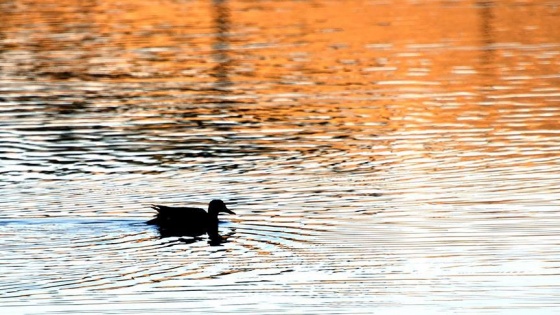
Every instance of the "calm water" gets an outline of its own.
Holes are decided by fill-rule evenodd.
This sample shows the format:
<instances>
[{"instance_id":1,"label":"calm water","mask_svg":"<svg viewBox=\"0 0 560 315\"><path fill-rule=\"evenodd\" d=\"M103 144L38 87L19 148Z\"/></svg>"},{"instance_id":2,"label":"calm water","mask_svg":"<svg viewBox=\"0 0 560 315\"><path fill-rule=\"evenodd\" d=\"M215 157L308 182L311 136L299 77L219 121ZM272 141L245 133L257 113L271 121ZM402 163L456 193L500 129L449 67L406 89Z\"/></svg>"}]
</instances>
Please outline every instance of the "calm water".
<instances>
[{"instance_id":1,"label":"calm water","mask_svg":"<svg viewBox=\"0 0 560 315\"><path fill-rule=\"evenodd\" d=\"M0 47L0 310L2 314L162 314L185 313L333 314L456 313L558 313L560 302L560 1L255 1L1 1ZM157 229L144 223L154 215L149 204L205 206L210 199L221 198L239 215L222 217L219 231L226 242L214 247L206 236L196 239L160 236Z\"/></svg>"}]
</instances>

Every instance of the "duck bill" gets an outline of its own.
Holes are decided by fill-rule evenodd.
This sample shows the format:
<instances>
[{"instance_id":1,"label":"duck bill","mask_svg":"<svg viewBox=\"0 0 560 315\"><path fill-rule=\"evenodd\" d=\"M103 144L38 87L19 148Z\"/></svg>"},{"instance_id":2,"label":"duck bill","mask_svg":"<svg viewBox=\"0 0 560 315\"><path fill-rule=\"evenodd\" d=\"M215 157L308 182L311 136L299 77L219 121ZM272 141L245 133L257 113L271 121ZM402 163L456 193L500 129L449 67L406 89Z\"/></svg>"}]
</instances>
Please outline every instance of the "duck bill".
<instances>
[{"instance_id":1,"label":"duck bill","mask_svg":"<svg viewBox=\"0 0 560 315\"><path fill-rule=\"evenodd\" d=\"M235 212L234 212L230 210L226 207L224 207L223 212L227 212L226 213L235 215Z\"/></svg>"}]
</instances>

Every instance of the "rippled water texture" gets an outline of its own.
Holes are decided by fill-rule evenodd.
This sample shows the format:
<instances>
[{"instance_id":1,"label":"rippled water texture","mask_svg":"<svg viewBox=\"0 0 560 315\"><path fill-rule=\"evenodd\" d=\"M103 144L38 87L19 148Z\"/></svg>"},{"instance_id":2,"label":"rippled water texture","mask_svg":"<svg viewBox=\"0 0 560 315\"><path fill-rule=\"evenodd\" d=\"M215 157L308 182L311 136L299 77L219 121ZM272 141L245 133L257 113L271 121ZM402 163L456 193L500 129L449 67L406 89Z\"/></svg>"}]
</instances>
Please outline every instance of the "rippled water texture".
<instances>
[{"instance_id":1,"label":"rippled water texture","mask_svg":"<svg viewBox=\"0 0 560 315\"><path fill-rule=\"evenodd\" d=\"M0 308L1 314L80 314L231 313L288 314L557 313L560 309L560 1L365 1L258 1L254 0L174 1L20 1L1 1L0 60ZM207 237L162 237L156 226L144 224L155 215L149 204L205 206L214 198L223 199L237 215L222 216L219 231L224 242L217 244Z\"/></svg>"}]
</instances>

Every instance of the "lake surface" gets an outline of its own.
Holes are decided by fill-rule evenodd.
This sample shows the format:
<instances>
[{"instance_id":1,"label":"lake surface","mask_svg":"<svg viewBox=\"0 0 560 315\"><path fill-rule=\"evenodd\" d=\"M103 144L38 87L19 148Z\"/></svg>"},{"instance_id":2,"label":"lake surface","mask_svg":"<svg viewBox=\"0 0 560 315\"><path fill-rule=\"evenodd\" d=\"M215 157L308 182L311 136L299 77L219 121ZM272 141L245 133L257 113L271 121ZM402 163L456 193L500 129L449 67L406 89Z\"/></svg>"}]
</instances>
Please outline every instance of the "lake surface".
<instances>
[{"instance_id":1,"label":"lake surface","mask_svg":"<svg viewBox=\"0 0 560 315\"><path fill-rule=\"evenodd\" d=\"M460 313L483 314L554 314L560 309L560 1L255 1L45 1L1 1L0 70L0 312L4 314L166 314L185 313L331 314ZM237 215L222 216L219 230L224 242L214 245L208 237L162 237L156 227L144 223L155 215L150 204L206 206L211 199L223 199Z\"/></svg>"}]
</instances>

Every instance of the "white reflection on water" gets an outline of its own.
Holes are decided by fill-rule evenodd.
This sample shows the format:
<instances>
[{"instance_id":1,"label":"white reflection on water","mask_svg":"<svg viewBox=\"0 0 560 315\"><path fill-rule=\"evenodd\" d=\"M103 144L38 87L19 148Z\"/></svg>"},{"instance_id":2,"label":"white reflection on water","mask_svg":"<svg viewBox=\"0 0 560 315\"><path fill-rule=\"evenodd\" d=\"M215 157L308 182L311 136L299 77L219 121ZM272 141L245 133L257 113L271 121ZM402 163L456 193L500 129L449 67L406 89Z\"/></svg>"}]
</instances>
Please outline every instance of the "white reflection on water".
<instances>
[{"instance_id":1,"label":"white reflection on water","mask_svg":"<svg viewBox=\"0 0 560 315\"><path fill-rule=\"evenodd\" d=\"M136 302L145 306L155 303L162 312L174 312L183 307L196 311L219 308L225 312L278 312L296 307L300 311L328 310L336 304L350 312L373 306L389 313L399 302L425 311L491 307L525 308L528 302L536 307L554 306L554 302L541 300L539 295L549 295L555 284L555 271L558 267L556 212L545 194L547 185L540 187L541 195L532 197L528 180L513 200L499 190L468 199L475 187L463 182L464 195L444 190L452 184L447 176L421 181L408 171L392 183L386 179L373 193L369 190L378 182L370 177L349 176L345 184L358 183L352 190L336 190L332 182L345 183L342 176L260 175L258 181L249 181L250 176L229 176L224 180L218 171L215 176L193 176L191 185L186 181L147 175L143 177L144 184L134 188L90 189L81 196L74 192L85 189L79 186L69 191L51 188L50 197L36 205L59 218L3 220L0 226L3 235L1 247L9 248L4 265L3 288L10 305L18 305L17 299L33 296L47 305L61 303L60 311L80 313L85 310L69 304L85 303L97 296L112 301L117 296L128 301L118 312L144 312L128 306ZM176 238L160 239L156 229L143 223L154 214L143 203L166 201L170 204L180 204L192 198L202 201L204 191L219 191L234 198L230 207L239 214L220 225L221 234L232 232L228 242L219 247L210 247L205 239L189 244L177 242ZM527 289L535 294L534 300L526 297ZM126 204L125 200L137 200L142 202ZM484 183L475 177L471 184ZM243 196L233 192L252 192ZM404 188L415 186L416 192ZM83 214L89 218L75 219Z\"/></svg>"}]
</instances>

